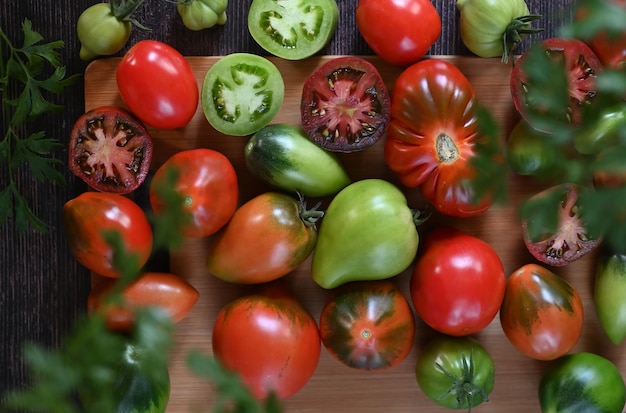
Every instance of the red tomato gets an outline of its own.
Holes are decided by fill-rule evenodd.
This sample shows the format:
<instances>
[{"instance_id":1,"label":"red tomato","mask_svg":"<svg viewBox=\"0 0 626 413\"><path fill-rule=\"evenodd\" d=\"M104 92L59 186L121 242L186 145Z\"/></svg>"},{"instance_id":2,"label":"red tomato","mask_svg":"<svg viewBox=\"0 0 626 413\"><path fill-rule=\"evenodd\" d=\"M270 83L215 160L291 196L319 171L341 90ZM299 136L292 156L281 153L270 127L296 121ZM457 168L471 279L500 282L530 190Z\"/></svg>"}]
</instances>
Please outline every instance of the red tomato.
<instances>
[{"instance_id":1,"label":"red tomato","mask_svg":"<svg viewBox=\"0 0 626 413\"><path fill-rule=\"evenodd\" d=\"M142 40L133 45L124 56L118 65L116 74L117 84L123 101L134 114L145 123L156 128L165 129L171 129L185 126L191 119L195 113L198 105L199 95L198 85L192 68L185 58L174 48L164 43L152 40Z\"/></svg>"},{"instance_id":2,"label":"red tomato","mask_svg":"<svg viewBox=\"0 0 626 413\"><path fill-rule=\"evenodd\" d=\"M232 164L226 156L215 150L204 148L199 148L175 153L157 170L150 184L150 199L151 205L157 215L164 212L165 204L159 194L159 189L168 183L168 176L172 171L176 173L175 191L184 197L184 210L191 215L191 221L180 230L186 237L204 237L214 234L226 224L232 216L237 207L239 191L236 172Z\"/></svg>"},{"instance_id":3,"label":"red tomato","mask_svg":"<svg viewBox=\"0 0 626 413\"><path fill-rule=\"evenodd\" d=\"M415 265L410 284L411 297L417 313L425 323L435 330L453 336L465 336L481 331L494 319L502 302L506 282L503 265L498 255L490 245L481 239L448 227L439 227L428 234L422 246L424 248Z\"/></svg>"},{"instance_id":4,"label":"red tomato","mask_svg":"<svg viewBox=\"0 0 626 413\"><path fill-rule=\"evenodd\" d=\"M112 258L113 252L111 245L106 241L103 232L108 231L117 231L126 247L126 252L136 254L140 267L146 263L152 251L153 237L151 226L143 210L130 199L118 194L99 192L85 192L64 204L63 215L64 226L70 250L80 264L97 274L109 277L119 277L119 273L113 266Z\"/></svg>"},{"instance_id":5,"label":"red tomato","mask_svg":"<svg viewBox=\"0 0 626 413\"><path fill-rule=\"evenodd\" d=\"M442 29L440 16L430 0L359 0L356 9L356 20L358 29L366 42L378 56L390 63L396 65L407 65L415 62L423 56L439 37Z\"/></svg>"},{"instance_id":6,"label":"red tomato","mask_svg":"<svg viewBox=\"0 0 626 413\"><path fill-rule=\"evenodd\" d=\"M260 293L241 297L227 304L218 314L213 328L212 339L213 352L217 359L227 368L238 373L257 398L264 399L272 392L281 399L288 398L300 390L309 380L317 368L321 351L321 342L318 328L314 319L289 291L285 291L282 285L270 284Z\"/></svg>"},{"instance_id":7,"label":"red tomato","mask_svg":"<svg viewBox=\"0 0 626 413\"><path fill-rule=\"evenodd\" d=\"M438 211L448 215L463 217L472 216L485 212L492 204L492 197L485 195L475 203L476 194L471 185L471 179L477 175L472 162L477 155L477 142L485 137L479 133L479 123L477 113L477 103L472 85L457 67L450 63L436 59L427 59L413 65L403 71L397 79L392 92L391 115L384 151L385 160L390 169L396 173L404 185L410 187L419 187L422 193Z\"/></svg>"},{"instance_id":8,"label":"red tomato","mask_svg":"<svg viewBox=\"0 0 626 413\"><path fill-rule=\"evenodd\" d=\"M152 272L147 272L122 289L121 294L123 301L120 305L107 302L115 288L118 280L111 278L104 278L96 282L88 297L87 307L90 313L101 312L105 317L108 328L117 331L129 331L134 323L134 310L143 307L157 307L165 311L174 323L181 321L191 310L199 298L199 292L187 281L180 277L170 273Z\"/></svg>"},{"instance_id":9,"label":"red tomato","mask_svg":"<svg viewBox=\"0 0 626 413\"><path fill-rule=\"evenodd\" d=\"M613 33L603 30L594 33L593 36L585 41L596 54L602 63L607 67L614 69L626 69L626 28L624 28L618 33ZM583 21L590 17L589 13L584 2L578 2L574 16L576 22ZM626 9L626 0L612 0L599 3L606 4L601 7L613 7Z\"/></svg>"},{"instance_id":10,"label":"red tomato","mask_svg":"<svg viewBox=\"0 0 626 413\"><path fill-rule=\"evenodd\" d=\"M376 281L356 282L345 284L334 291L323 308L320 317L320 331L323 345L333 357L349 367L365 370L377 370L394 367L405 359L412 349L415 330L414 317L408 301L395 284L388 280Z\"/></svg>"},{"instance_id":11,"label":"red tomato","mask_svg":"<svg viewBox=\"0 0 626 413\"><path fill-rule=\"evenodd\" d=\"M567 281L543 267L535 264L527 264L518 269L508 278L505 293L500 312L500 320L502 328L510 342L522 353L530 357L541 360L553 360L569 352L577 342L582 332L584 318L582 300L578 293Z\"/></svg>"},{"instance_id":12,"label":"red tomato","mask_svg":"<svg viewBox=\"0 0 626 413\"><path fill-rule=\"evenodd\" d=\"M321 213L314 211L307 211L303 203L288 195L276 192L267 192L253 198L238 209L224 229L211 239L207 256L207 267L210 273L219 278L231 282L245 284L261 283L277 279L292 271L310 255L316 243L318 233L314 223Z\"/></svg>"}]
</instances>

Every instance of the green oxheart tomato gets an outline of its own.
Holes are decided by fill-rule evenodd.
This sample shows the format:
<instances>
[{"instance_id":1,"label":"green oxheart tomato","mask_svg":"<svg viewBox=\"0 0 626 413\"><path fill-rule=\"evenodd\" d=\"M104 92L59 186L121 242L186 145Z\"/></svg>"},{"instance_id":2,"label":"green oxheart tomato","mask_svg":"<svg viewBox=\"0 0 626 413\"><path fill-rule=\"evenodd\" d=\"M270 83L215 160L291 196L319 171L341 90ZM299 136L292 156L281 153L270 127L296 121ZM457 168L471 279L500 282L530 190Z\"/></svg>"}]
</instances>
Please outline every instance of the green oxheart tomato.
<instances>
[{"instance_id":1,"label":"green oxheart tomato","mask_svg":"<svg viewBox=\"0 0 626 413\"><path fill-rule=\"evenodd\" d=\"M390 278L404 271L412 262L417 252L419 237L416 228L416 219L413 212L407 205L406 197L395 185L380 179L365 179L353 183L341 190L333 199L329 205L320 226L316 248L313 254L311 271L313 280L323 288L331 289L350 281L364 281Z\"/></svg>"},{"instance_id":2,"label":"green oxheart tomato","mask_svg":"<svg viewBox=\"0 0 626 413\"><path fill-rule=\"evenodd\" d=\"M417 383L426 396L438 404L453 409L465 409L469 411L474 407L486 401L494 386L495 378L495 369L493 360L487 350L476 340L468 336L458 337L443 335L437 335L427 343L418 356L415 372Z\"/></svg>"},{"instance_id":3,"label":"green oxheart tomato","mask_svg":"<svg viewBox=\"0 0 626 413\"><path fill-rule=\"evenodd\" d=\"M586 352L580 352L560 357L554 364L550 365L539 383L539 399L542 413L621 413L626 401L626 388L620 372L613 362L597 354Z\"/></svg>"},{"instance_id":4,"label":"green oxheart tomato","mask_svg":"<svg viewBox=\"0 0 626 413\"><path fill-rule=\"evenodd\" d=\"M248 169L257 177L263 181L275 187L286 191L299 192L306 197L322 197L336 194L351 182L349 176L337 157L311 141L302 127L286 124L272 124L266 126L254 134L248 141L245 147L245 159Z\"/></svg>"},{"instance_id":5,"label":"green oxheart tomato","mask_svg":"<svg viewBox=\"0 0 626 413\"><path fill-rule=\"evenodd\" d=\"M81 44L79 55L82 60L88 61L100 55L111 55L121 50L128 41L131 31L132 26L130 22L121 20L114 15L110 3L97 3L84 10L79 17L77 23L77 34Z\"/></svg>"},{"instance_id":6,"label":"green oxheart tomato","mask_svg":"<svg viewBox=\"0 0 626 413\"><path fill-rule=\"evenodd\" d=\"M597 263L595 278L595 284L593 300L597 316L602 327L613 344L619 345L623 341L626 336L626 300L623 298L626 297L626 255L617 253L613 253L603 252L600 256Z\"/></svg>"},{"instance_id":7,"label":"green oxheart tomato","mask_svg":"<svg viewBox=\"0 0 626 413\"><path fill-rule=\"evenodd\" d=\"M268 52L278 57L290 60L300 60L311 56L323 48L334 34L338 21L339 10L335 0L282 1L278 0L252 0L248 14L248 28L251 35L258 44Z\"/></svg>"},{"instance_id":8,"label":"green oxheart tomato","mask_svg":"<svg viewBox=\"0 0 626 413\"><path fill-rule=\"evenodd\" d=\"M226 8L229 0L185 0L177 3L177 11L180 16L183 23L189 30L197 31L212 27L216 25L224 25L227 20Z\"/></svg>"}]
</instances>

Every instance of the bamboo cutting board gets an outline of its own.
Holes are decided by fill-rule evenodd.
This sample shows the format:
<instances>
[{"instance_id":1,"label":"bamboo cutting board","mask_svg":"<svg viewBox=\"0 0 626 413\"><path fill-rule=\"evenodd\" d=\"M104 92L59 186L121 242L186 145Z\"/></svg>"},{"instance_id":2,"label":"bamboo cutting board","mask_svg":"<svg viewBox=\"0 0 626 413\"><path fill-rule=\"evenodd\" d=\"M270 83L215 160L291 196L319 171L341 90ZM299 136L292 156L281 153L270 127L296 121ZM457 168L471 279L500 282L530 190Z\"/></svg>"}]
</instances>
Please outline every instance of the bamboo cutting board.
<instances>
[{"instance_id":1,"label":"bamboo cutting board","mask_svg":"<svg viewBox=\"0 0 626 413\"><path fill-rule=\"evenodd\" d=\"M418 319L414 350L402 364L390 370L375 373L354 371L332 359L324 349L316 373L302 390L284 403L287 412L385 412L389 413L449 411L426 398L417 386L414 376L414 367L421 347L433 332ZM221 307L244 292L244 288L223 282L211 276L204 267L206 240L188 240L182 250L170 253L171 271L190 281L201 292L199 301L187 318L179 324L175 334L175 346L171 355L171 393L168 413L189 413L201 408L208 412L213 398L212 386L191 374L185 364L188 351L197 349L209 354L211 350L211 331L215 317ZM475 336L490 352L496 367L495 387L488 402L474 409L478 412L538 413L537 387L542 372L548 364L524 357L506 340L497 317L486 329ZM519 177L511 177L507 204L495 206L480 217L465 219L444 218L436 215L420 231L422 236L431 227L440 223L451 225L481 238L490 243L502 258L507 275L533 259L524 247L517 218L517 207L521 200L538 189L538 185ZM200 147L216 149L228 156L238 172L241 202L269 189L248 173L242 153L247 138L225 136L217 132L208 124L200 106L187 127L176 130L150 130L154 141L153 166L154 170L176 151ZM510 66L502 63L497 59L484 59L473 57L429 56L447 60L457 65L472 83L481 102L489 109L500 126L502 137L506 137L518 119L511 101L509 87ZM579 292L584 302L586 319L583 334L573 351L594 351L614 361L622 372L626 371L626 356L606 338L595 317L591 296L593 260L592 255L556 272L566 278ZM302 84L312 69L335 56L323 56L295 62L271 58L283 75L286 89L284 103L274 122L298 124L300 120L299 107ZM93 61L85 72L85 109L89 110L102 105L124 105L117 91L115 70L119 58ZM398 185L397 179L385 166L380 142L364 151L338 155L354 180L373 177L386 179ZM327 294L309 278L310 259L286 277L306 308L318 319ZM207 69L220 57L189 57L200 87ZM367 57L375 64L391 90L400 69L383 63L377 58ZM404 189L410 207L420 207L422 202L418 189ZM410 268L393 279L408 297Z\"/></svg>"}]
</instances>

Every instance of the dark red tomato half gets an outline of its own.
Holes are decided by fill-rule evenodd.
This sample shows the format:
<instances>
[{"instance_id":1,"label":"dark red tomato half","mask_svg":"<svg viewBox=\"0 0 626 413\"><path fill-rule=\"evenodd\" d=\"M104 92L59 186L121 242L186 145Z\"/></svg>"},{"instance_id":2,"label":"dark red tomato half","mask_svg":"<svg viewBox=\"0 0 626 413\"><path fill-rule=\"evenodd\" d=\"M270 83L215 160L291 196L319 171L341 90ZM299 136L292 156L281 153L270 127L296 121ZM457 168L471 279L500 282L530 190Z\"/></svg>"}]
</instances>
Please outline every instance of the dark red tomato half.
<instances>
[{"instance_id":1,"label":"dark red tomato half","mask_svg":"<svg viewBox=\"0 0 626 413\"><path fill-rule=\"evenodd\" d=\"M355 56L343 56L332 59L316 69L309 75L303 86L301 104L301 118L302 124L310 139L327 150L339 152L352 152L364 149L374 144L385 134L390 115L390 98L387 88L376 67L368 61Z\"/></svg>"},{"instance_id":2,"label":"dark red tomato half","mask_svg":"<svg viewBox=\"0 0 626 413\"><path fill-rule=\"evenodd\" d=\"M172 129L185 126L191 119L195 113L198 105L199 95L198 84L192 68L182 54L172 47L164 43L153 40L143 40L138 42L129 49L118 65L116 75L117 84L123 101L136 116L148 125L160 129Z\"/></svg>"},{"instance_id":3,"label":"dark red tomato half","mask_svg":"<svg viewBox=\"0 0 626 413\"><path fill-rule=\"evenodd\" d=\"M127 194L133 191L142 184L148 174L151 163L153 144L148 132L141 121L125 110L114 106L101 106L87 112L80 116L75 123L71 132L68 146L69 164L70 170L84 181L92 188L99 191Z\"/></svg>"},{"instance_id":4,"label":"dark red tomato half","mask_svg":"<svg viewBox=\"0 0 626 413\"><path fill-rule=\"evenodd\" d=\"M491 196L487 193L478 199L471 183L478 173L472 162L477 157L477 142L485 137L479 133L479 120L474 89L463 73L451 63L437 59L425 59L405 69L396 80L392 94L391 115L384 151L385 162L406 187L418 187L426 199L440 212L447 215L465 217L477 215L486 211L492 204Z\"/></svg>"},{"instance_id":5,"label":"dark red tomato half","mask_svg":"<svg viewBox=\"0 0 626 413\"><path fill-rule=\"evenodd\" d=\"M584 40L596 54L602 63L608 68L622 70L626 69L626 27L622 26L622 30L616 33L611 32L607 30L601 30L594 33L590 38ZM584 23L587 19L591 20L595 17L592 16L593 10L588 9L588 2L577 2L574 17L575 21ZM619 8L626 9L626 0L609 0L609 1L598 2L601 7L613 7L619 10Z\"/></svg>"},{"instance_id":6,"label":"dark red tomato half","mask_svg":"<svg viewBox=\"0 0 626 413\"><path fill-rule=\"evenodd\" d=\"M508 278L505 293L500 312L500 320L502 328L510 342L523 354L539 360L553 360L569 352L577 342L582 332L584 318L582 300L577 291L564 279L541 266L534 264L527 264L518 269Z\"/></svg>"},{"instance_id":7,"label":"dark red tomato half","mask_svg":"<svg viewBox=\"0 0 626 413\"><path fill-rule=\"evenodd\" d=\"M243 381L257 398L264 399L273 393L280 399L288 398L298 392L309 380L317 368L321 351L321 342L318 327L314 319L289 291L285 291L283 284L267 284L257 293L238 298L224 306L217 315L212 334L212 345L214 354L225 367L239 374Z\"/></svg>"},{"instance_id":8,"label":"dark red tomato half","mask_svg":"<svg viewBox=\"0 0 626 413\"><path fill-rule=\"evenodd\" d=\"M166 312L172 322L177 323L184 319L194 306L199 298L199 291L186 280L179 276L170 273L154 272L146 272L120 291L122 301L118 303L111 300L111 295L115 290L118 279L108 278L102 278L95 283L88 297L88 312L93 313L100 313L104 315L108 329L115 331L130 331L134 324L134 313L137 309L149 307L156 307Z\"/></svg>"},{"instance_id":9,"label":"dark red tomato half","mask_svg":"<svg viewBox=\"0 0 626 413\"><path fill-rule=\"evenodd\" d=\"M114 231L118 233L129 254L133 254L137 257L138 265L143 266L151 255L153 242L153 235L151 226L143 210L129 198L118 194L90 191L81 194L65 203L63 210L63 217L64 227L70 250L79 263L95 273L104 276L117 278L121 273L114 267L113 258L113 248L106 239L104 232Z\"/></svg>"},{"instance_id":10,"label":"dark red tomato half","mask_svg":"<svg viewBox=\"0 0 626 413\"><path fill-rule=\"evenodd\" d=\"M323 345L333 357L349 367L364 370L379 370L393 367L403 361L411 351L414 338L415 328L414 317L408 301L396 285L392 281L384 280L382 281L356 282L345 284L331 294L322 310L320 317L320 331Z\"/></svg>"},{"instance_id":11,"label":"dark red tomato half","mask_svg":"<svg viewBox=\"0 0 626 413\"><path fill-rule=\"evenodd\" d=\"M168 184L169 174L174 172L175 178L173 189L184 198L183 208L191 217L190 221L180 229L184 236L195 238L204 237L214 234L228 222L234 213L237 206L239 193L237 176L234 167L228 158L220 152L206 148L198 148L178 152L173 155L157 170L150 183L150 199L151 205L157 215L163 213L167 205L161 197L160 190Z\"/></svg>"},{"instance_id":12,"label":"dark red tomato half","mask_svg":"<svg viewBox=\"0 0 626 413\"><path fill-rule=\"evenodd\" d=\"M599 73L603 70L603 66L596 54L582 41L577 39L555 37L540 41L534 47L543 48L546 56L557 62L562 62L568 90L568 104L565 112L560 115L574 126L580 126L583 107L592 103L597 93L596 88L596 79ZM547 110L542 103L532 97L532 93L536 92L533 82L529 79L526 61L532 55L533 48L530 48L520 56L513 69L511 75L510 84L513 101L516 109L523 118L531 125L537 129L548 133L552 131L534 121L531 113L542 114Z\"/></svg>"},{"instance_id":13,"label":"dark red tomato half","mask_svg":"<svg viewBox=\"0 0 626 413\"><path fill-rule=\"evenodd\" d=\"M503 265L496 251L486 242L476 237L448 227L438 227L426 236L421 254L415 264L410 284L411 297L418 315L425 323L435 330L451 336L464 336L476 333L487 327L497 314L503 299L506 280Z\"/></svg>"}]
</instances>

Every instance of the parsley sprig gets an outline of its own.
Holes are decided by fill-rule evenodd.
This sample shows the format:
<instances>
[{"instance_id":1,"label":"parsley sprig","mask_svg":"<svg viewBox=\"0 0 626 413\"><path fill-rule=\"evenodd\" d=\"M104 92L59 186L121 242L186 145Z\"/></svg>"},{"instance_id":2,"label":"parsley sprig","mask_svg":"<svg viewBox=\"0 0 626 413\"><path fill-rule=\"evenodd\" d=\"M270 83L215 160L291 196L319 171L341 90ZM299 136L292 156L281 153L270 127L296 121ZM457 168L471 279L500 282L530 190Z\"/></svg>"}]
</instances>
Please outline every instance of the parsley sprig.
<instances>
[{"instance_id":1,"label":"parsley sprig","mask_svg":"<svg viewBox=\"0 0 626 413\"><path fill-rule=\"evenodd\" d=\"M0 222L4 223L11 218L15 219L16 226L19 231L24 231L30 226L39 231L45 231L48 227L33 211L22 193L16 179L16 171L26 164L33 178L38 181L59 184L65 184L64 176L58 168L64 163L50 155L64 146L56 139L47 137L44 131L28 132L28 125L45 113L60 111L63 107L49 100L48 95L59 94L76 80L78 75L66 76L66 70L61 61L59 51L65 44L61 40L43 43L43 37L33 29L30 20L24 19L22 26L24 37L22 45L17 47L0 26L0 92L2 96L2 114L4 133L0 142L0 163L6 167L7 174L0 188Z\"/></svg>"}]
</instances>

